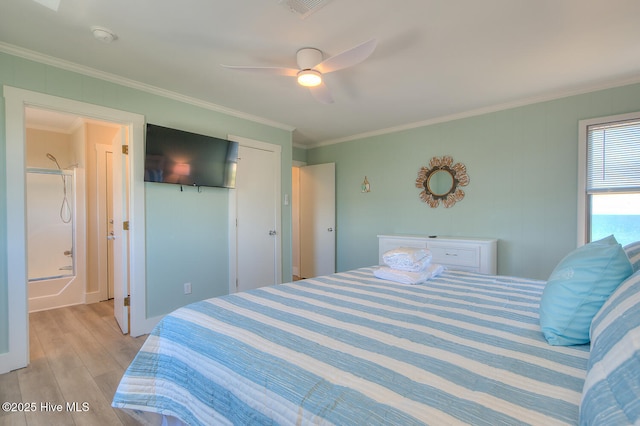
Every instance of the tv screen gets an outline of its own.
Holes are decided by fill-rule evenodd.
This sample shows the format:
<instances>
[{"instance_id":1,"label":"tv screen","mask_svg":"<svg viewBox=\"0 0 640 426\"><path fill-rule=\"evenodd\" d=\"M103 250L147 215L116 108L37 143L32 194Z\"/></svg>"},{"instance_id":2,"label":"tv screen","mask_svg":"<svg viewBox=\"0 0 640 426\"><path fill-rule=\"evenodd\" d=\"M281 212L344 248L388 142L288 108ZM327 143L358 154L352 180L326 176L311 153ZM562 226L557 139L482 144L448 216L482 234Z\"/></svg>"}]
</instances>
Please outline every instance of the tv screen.
<instances>
[{"instance_id":1,"label":"tv screen","mask_svg":"<svg viewBox=\"0 0 640 426\"><path fill-rule=\"evenodd\" d=\"M145 172L144 181L149 182L157 182L193 186L234 188L235 184L238 149L238 143L233 141L188 132L164 127L152 124L147 124L146 135L145 160Z\"/></svg>"}]
</instances>

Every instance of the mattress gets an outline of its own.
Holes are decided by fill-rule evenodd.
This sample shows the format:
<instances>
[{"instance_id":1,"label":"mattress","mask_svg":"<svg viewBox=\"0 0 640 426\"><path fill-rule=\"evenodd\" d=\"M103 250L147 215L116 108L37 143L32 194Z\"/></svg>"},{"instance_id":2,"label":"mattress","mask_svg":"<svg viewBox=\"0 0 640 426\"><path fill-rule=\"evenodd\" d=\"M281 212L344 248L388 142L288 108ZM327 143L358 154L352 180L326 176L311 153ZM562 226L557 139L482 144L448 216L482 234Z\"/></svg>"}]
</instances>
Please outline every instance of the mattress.
<instances>
[{"instance_id":1,"label":"mattress","mask_svg":"<svg viewBox=\"0 0 640 426\"><path fill-rule=\"evenodd\" d=\"M194 303L168 314L155 328L123 376L113 400L113 406L138 412L149 412L176 418L190 425L233 424L334 424L338 425L499 424L576 424L590 346L557 347L548 345L540 332L538 312L544 281L449 270L421 285L405 285L375 278L371 267L257 289Z\"/></svg>"}]
</instances>

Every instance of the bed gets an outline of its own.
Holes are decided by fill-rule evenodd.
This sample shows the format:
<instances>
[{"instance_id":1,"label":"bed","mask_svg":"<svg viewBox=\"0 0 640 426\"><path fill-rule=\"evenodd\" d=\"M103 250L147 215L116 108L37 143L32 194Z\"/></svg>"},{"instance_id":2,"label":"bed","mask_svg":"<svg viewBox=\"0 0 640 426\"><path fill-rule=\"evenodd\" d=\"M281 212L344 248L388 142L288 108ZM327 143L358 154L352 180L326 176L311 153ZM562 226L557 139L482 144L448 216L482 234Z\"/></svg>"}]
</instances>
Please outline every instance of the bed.
<instances>
[{"instance_id":1,"label":"bed","mask_svg":"<svg viewBox=\"0 0 640 426\"><path fill-rule=\"evenodd\" d=\"M538 312L545 281L512 277L484 275L450 269L420 285L406 285L376 278L371 267L273 286L192 303L166 316L155 328L124 375L113 400L113 405L138 415L151 413L191 425L232 424L331 424L342 425L487 424L577 424L590 351L590 345L550 346L540 332Z\"/></svg>"}]
</instances>

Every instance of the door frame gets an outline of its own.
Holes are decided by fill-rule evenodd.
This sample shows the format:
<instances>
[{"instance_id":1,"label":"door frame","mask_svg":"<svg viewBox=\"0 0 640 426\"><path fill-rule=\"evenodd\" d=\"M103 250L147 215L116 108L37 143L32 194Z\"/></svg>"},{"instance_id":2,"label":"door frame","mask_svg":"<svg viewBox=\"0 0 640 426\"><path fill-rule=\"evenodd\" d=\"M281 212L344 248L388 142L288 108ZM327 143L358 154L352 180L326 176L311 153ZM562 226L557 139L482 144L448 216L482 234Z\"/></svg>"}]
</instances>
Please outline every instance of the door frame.
<instances>
[{"instance_id":1,"label":"door frame","mask_svg":"<svg viewBox=\"0 0 640 426\"><path fill-rule=\"evenodd\" d=\"M238 142L240 146L274 152L276 159L276 182L274 182L276 189L276 221L277 225L276 244L276 273L277 283L282 283L282 237L281 226L282 222L281 203L281 182L282 178L281 159L282 146L278 145L229 134L227 138L232 141ZM229 210L229 237L229 282L228 284L229 294L236 293L237 269L237 210L236 189L230 189L228 202Z\"/></svg>"},{"instance_id":2,"label":"door frame","mask_svg":"<svg viewBox=\"0 0 640 426\"><path fill-rule=\"evenodd\" d=\"M144 169L144 116L124 111L8 86L4 86L6 135L6 193L7 207L6 226L7 230L8 328L8 352L0 355L0 374L27 366L29 362L29 343L26 242L25 128L25 107L47 109L77 115L85 118L117 123L126 127L129 133L130 149L129 171L131 178L129 184L131 201L129 205L130 235L130 271L132 316L131 321L131 336L146 334L157 322L156 318L146 319L145 294L146 283L145 272L145 214L143 173Z\"/></svg>"}]
</instances>

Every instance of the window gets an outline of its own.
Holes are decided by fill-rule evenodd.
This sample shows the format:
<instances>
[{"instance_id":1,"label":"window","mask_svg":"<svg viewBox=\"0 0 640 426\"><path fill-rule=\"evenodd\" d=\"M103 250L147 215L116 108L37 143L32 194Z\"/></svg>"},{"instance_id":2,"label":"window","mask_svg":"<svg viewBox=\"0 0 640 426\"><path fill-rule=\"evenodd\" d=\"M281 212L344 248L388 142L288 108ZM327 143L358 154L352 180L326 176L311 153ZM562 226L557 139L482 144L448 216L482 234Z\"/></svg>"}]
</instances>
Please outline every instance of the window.
<instances>
[{"instance_id":1,"label":"window","mask_svg":"<svg viewBox=\"0 0 640 426\"><path fill-rule=\"evenodd\" d=\"M600 239L612 234L623 245L640 240L640 112L611 117L580 121L580 138L578 236L578 245Z\"/></svg>"}]
</instances>

